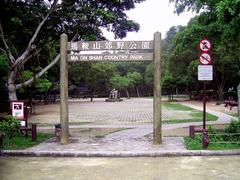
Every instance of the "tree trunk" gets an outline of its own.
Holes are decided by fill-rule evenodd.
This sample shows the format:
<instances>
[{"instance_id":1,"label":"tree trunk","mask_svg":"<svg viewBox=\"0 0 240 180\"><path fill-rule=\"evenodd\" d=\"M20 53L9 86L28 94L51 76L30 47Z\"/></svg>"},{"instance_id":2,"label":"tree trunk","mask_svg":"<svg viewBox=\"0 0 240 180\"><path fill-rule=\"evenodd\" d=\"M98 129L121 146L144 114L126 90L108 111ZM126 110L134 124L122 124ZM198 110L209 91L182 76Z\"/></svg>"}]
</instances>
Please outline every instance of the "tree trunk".
<instances>
[{"instance_id":1,"label":"tree trunk","mask_svg":"<svg viewBox=\"0 0 240 180\"><path fill-rule=\"evenodd\" d=\"M93 89L91 89L91 100L90 100L92 103L93 99L95 93L95 90Z\"/></svg>"},{"instance_id":2,"label":"tree trunk","mask_svg":"<svg viewBox=\"0 0 240 180\"><path fill-rule=\"evenodd\" d=\"M223 102L224 100L224 88L223 87L225 86L219 86L218 89L218 97L220 102Z\"/></svg>"},{"instance_id":3,"label":"tree trunk","mask_svg":"<svg viewBox=\"0 0 240 180\"><path fill-rule=\"evenodd\" d=\"M7 81L8 96L10 101L18 100L17 99L16 88L15 83L16 73L15 71L11 71L9 75L8 82Z\"/></svg>"},{"instance_id":4,"label":"tree trunk","mask_svg":"<svg viewBox=\"0 0 240 180\"><path fill-rule=\"evenodd\" d=\"M140 95L138 87L136 87L137 96L140 97Z\"/></svg>"},{"instance_id":5,"label":"tree trunk","mask_svg":"<svg viewBox=\"0 0 240 180\"><path fill-rule=\"evenodd\" d=\"M192 100L192 91L190 89L188 92L189 96L189 100Z\"/></svg>"},{"instance_id":6,"label":"tree trunk","mask_svg":"<svg viewBox=\"0 0 240 180\"><path fill-rule=\"evenodd\" d=\"M127 98L130 98L129 93L127 88L125 88L125 93L126 91Z\"/></svg>"}]
</instances>

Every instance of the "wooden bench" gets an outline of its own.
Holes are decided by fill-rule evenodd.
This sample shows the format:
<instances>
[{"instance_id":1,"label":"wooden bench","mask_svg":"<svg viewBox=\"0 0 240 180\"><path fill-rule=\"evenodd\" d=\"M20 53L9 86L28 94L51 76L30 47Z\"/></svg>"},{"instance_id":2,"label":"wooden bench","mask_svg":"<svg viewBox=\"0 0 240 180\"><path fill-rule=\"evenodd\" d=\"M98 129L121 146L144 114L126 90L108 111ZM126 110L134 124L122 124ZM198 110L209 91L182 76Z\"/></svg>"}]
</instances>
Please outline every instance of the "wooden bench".
<instances>
[{"instance_id":1,"label":"wooden bench","mask_svg":"<svg viewBox=\"0 0 240 180\"><path fill-rule=\"evenodd\" d=\"M32 141L36 141L37 139L37 125L36 124L32 124L32 127L30 128L25 126L21 126L19 129L22 134L23 134L24 131L25 133L25 137L28 138L28 132L31 132L32 137Z\"/></svg>"},{"instance_id":2,"label":"wooden bench","mask_svg":"<svg viewBox=\"0 0 240 180\"><path fill-rule=\"evenodd\" d=\"M238 102L233 100L226 100L225 102L224 100L225 107L228 107L229 105L230 109L231 111L232 109L232 107L237 106L238 106Z\"/></svg>"}]
</instances>

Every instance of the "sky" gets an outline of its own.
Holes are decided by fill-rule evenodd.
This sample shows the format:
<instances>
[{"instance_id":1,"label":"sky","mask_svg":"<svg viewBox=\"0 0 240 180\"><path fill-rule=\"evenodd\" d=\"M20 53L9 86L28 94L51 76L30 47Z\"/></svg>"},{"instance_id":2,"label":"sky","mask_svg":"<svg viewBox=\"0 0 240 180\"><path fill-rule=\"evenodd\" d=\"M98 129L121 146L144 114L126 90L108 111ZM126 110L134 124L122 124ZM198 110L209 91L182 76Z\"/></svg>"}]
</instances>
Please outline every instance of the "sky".
<instances>
[{"instance_id":1,"label":"sky","mask_svg":"<svg viewBox=\"0 0 240 180\"><path fill-rule=\"evenodd\" d=\"M157 31L161 32L162 36L162 38L164 38L166 33L169 29L171 26L182 25L187 25L188 21L195 15L191 13L193 12L185 12L179 15L175 14L174 11L174 6L173 4L169 4L169 0L145 0L147 1L137 4L136 5L135 9L126 12L129 18L130 19L135 21L140 24L140 29L137 33L133 32L128 32L127 37L122 40L149 40L153 39L153 34ZM114 38L113 34L108 32L104 30L104 34L107 38L109 40L114 40Z\"/></svg>"}]
</instances>

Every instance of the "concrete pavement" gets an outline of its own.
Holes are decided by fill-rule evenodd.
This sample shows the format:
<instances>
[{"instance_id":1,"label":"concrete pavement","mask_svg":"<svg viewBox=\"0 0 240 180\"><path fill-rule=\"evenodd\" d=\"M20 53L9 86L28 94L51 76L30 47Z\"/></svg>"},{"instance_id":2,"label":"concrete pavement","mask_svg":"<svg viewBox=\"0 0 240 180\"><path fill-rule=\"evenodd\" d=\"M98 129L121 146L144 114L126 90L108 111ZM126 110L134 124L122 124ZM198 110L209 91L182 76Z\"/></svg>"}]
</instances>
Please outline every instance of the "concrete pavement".
<instances>
[{"instance_id":1,"label":"concrete pavement","mask_svg":"<svg viewBox=\"0 0 240 180\"><path fill-rule=\"evenodd\" d=\"M240 164L240 156L222 156L200 157L161 157L153 158L149 157L147 158L143 157L131 158L78 158L34 157L0 157L0 178L4 180L13 180L17 179L22 180L42 180L46 179L71 180L71 179L82 180L146 180L209 180L207 179L216 180L222 179L227 180L239 180Z\"/></svg>"}]
</instances>

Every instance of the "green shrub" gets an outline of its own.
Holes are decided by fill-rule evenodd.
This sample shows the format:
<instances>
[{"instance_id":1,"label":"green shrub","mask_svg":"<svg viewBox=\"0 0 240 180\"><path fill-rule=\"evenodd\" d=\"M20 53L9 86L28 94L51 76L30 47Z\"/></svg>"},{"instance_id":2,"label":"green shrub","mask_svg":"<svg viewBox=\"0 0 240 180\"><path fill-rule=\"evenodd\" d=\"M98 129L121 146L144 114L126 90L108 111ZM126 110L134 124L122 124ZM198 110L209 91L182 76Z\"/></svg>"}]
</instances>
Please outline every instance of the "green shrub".
<instances>
[{"instance_id":1,"label":"green shrub","mask_svg":"<svg viewBox=\"0 0 240 180\"><path fill-rule=\"evenodd\" d=\"M5 117L3 121L0 121L0 131L1 131L4 138L11 139L14 135L15 133L19 132L20 123L21 122L14 117L12 116L8 116L6 117Z\"/></svg>"},{"instance_id":2,"label":"green shrub","mask_svg":"<svg viewBox=\"0 0 240 180\"><path fill-rule=\"evenodd\" d=\"M240 120L232 120L231 122L224 130L225 133L232 133L234 134L230 134L224 138L225 140L236 141L240 141Z\"/></svg>"},{"instance_id":3,"label":"green shrub","mask_svg":"<svg viewBox=\"0 0 240 180\"><path fill-rule=\"evenodd\" d=\"M240 133L240 120L232 120L231 123L223 130L227 133Z\"/></svg>"},{"instance_id":4,"label":"green shrub","mask_svg":"<svg viewBox=\"0 0 240 180\"><path fill-rule=\"evenodd\" d=\"M212 126L208 126L208 129L207 127L209 134L216 134L217 133L216 129Z\"/></svg>"}]
</instances>

